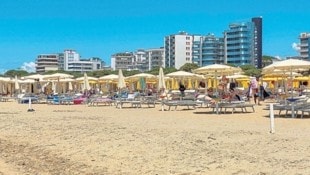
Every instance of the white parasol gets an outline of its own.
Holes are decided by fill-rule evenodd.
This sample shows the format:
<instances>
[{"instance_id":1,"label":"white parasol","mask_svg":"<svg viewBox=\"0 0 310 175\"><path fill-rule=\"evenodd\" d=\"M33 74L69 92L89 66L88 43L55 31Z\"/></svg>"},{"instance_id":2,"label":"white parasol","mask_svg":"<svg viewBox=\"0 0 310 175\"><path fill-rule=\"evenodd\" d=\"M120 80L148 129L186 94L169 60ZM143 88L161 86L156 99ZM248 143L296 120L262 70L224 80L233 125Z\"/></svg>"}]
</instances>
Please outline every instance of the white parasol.
<instances>
[{"instance_id":1,"label":"white parasol","mask_svg":"<svg viewBox=\"0 0 310 175\"><path fill-rule=\"evenodd\" d=\"M121 69L119 69L118 78L119 76L118 81L117 87L120 89L125 88L126 88L125 77L124 77Z\"/></svg>"},{"instance_id":2,"label":"white parasol","mask_svg":"<svg viewBox=\"0 0 310 175\"><path fill-rule=\"evenodd\" d=\"M162 90L160 89L165 90L166 89L165 80L164 81L165 77L164 74L163 69L161 66L159 70L158 83L158 90Z\"/></svg>"}]
</instances>

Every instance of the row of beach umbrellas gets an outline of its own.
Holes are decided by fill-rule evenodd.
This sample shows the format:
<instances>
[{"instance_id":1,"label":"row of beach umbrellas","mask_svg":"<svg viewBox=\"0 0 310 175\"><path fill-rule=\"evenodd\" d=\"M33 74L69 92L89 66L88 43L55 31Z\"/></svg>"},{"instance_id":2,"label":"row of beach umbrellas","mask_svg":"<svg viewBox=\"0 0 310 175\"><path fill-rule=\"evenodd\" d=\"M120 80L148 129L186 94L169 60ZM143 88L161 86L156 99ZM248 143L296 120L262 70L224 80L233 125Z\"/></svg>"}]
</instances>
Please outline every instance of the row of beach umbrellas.
<instances>
[{"instance_id":1,"label":"row of beach umbrellas","mask_svg":"<svg viewBox=\"0 0 310 175\"><path fill-rule=\"evenodd\" d=\"M182 80L186 79L190 81L195 79L206 80L206 77L217 77L225 75L228 78L246 78L246 76L239 74L243 71L239 68L226 65L219 64L215 64L206 66L193 70L193 73L183 71L179 71L171 73L164 75L163 69L161 67L157 76L151 74L143 73L138 74L124 78L122 71L120 68L118 75L112 75L114 74L103 76L98 78L90 77L85 73L83 77L78 78L74 79L72 75L61 73L57 73L49 75L42 75L38 74L26 76L19 80L15 75L14 81L15 85L15 89L19 89L19 83L32 83L38 80L41 82L54 82L58 83L61 82L78 82L82 84L82 90L88 90L91 88L89 84L92 82L113 82L117 83L117 88L121 89L126 87L126 81L136 81L140 83L144 84L145 79L152 80L157 83L158 90L166 89L166 85L165 81L168 77L173 79ZM271 75L273 76L277 75L280 77L291 77L291 79L295 76L300 75L296 72L300 71L309 70L310 68L310 62L308 61L292 59L276 62L262 69L263 76ZM12 79L0 77L0 81L12 81Z\"/></svg>"}]
</instances>

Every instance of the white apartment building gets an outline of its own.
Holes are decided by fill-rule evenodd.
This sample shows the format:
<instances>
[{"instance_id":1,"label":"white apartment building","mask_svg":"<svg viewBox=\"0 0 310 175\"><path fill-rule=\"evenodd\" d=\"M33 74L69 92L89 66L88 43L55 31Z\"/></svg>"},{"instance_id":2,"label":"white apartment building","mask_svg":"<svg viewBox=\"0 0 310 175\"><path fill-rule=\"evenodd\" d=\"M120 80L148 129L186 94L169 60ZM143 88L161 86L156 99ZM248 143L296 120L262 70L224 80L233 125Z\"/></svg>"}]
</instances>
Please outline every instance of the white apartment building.
<instances>
[{"instance_id":1,"label":"white apartment building","mask_svg":"<svg viewBox=\"0 0 310 175\"><path fill-rule=\"evenodd\" d=\"M79 54L74 50L66 50L62 53L56 54L42 54L37 57L36 62L36 71L37 73L41 73L52 70L61 70L79 72L83 73L84 72L97 70L101 69L102 65L102 63L101 59L97 57L93 57L88 59L81 59Z\"/></svg>"},{"instance_id":2,"label":"white apartment building","mask_svg":"<svg viewBox=\"0 0 310 175\"><path fill-rule=\"evenodd\" d=\"M75 64L75 61L78 66L80 60L80 56L76 51L71 49L66 49L68 50L64 50L63 57L64 70L66 71L70 71L69 65Z\"/></svg>"},{"instance_id":3,"label":"white apartment building","mask_svg":"<svg viewBox=\"0 0 310 175\"><path fill-rule=\"evenodd\" d=\"M36 63L36 72L39 73L43 73L49 71L53 71L58 70L58 62L59 54L41 54L37 56Z\"/></svg>"},{"instance_id":4,"label":"white apartment building","mask_svg":"<svg viewBox=\"0 0 310 175\"><path fill-rule=\"evenodd\" d=\"M165 52L165 63L164 67L174 67L178 69L182 66L187 63L192 63L193 61L192 48L193 46L194 36L183 31L178 34L166 36L164 44L165 44L164 48Z\"/></svg>"},{"instance_id":5,"label":"white apartment building","mask_svg":"<svg viewBox=\"0 0 310 175\"><path fill-rule=\"evenodd\" d=\"M125 52L123 53L117 53L113 55L112 54L111 61L111 66L112 70L116 70L120 69L125 70L130 70L130 65L131 67L134 59L135 58L133 53L131 52Z\"/></svg>"},{"instance_id":6,"label":"white apartment building","mask_svg":"<svg viewBox=\"0 0 310 175\"><path fill-rule=\"evenodd\" d=\"M68 62L67 68L68 67L67 71L79 72L83 73L84 72L93 71L101 69L101 59L99 58L93 57L95 58L86 59L82 59Z\"/></svg>"},{"instance_id":7,"label":"white apartment building","mask_svg":"<svg viewBox=\"0 0 310 175\"><path fill-rule=\"evenodd\" d=\"M148 71L156 67L163 66L164 58L164 49L162 48L154 48L150 49L146 49L148 50L140 49L136 50L138 51L132 52L117 53L111 56L111 66L112 70L116 70L120 69L127 70L138 70L142 72Z\"/></svg>"}]
</instances>

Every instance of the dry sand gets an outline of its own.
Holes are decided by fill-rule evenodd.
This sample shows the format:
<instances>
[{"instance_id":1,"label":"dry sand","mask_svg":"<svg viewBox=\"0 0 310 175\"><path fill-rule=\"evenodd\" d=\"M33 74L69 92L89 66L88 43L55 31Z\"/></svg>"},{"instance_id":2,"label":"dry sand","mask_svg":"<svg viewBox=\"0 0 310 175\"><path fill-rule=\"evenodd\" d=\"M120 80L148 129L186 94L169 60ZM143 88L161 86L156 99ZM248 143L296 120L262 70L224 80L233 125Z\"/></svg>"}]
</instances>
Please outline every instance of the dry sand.
<instances>
[{"instance_id":1,"label":"dry sand","mask_svg":"<svg viewBox=\"0 0 310 175\"><path fill-rule=\"evenodd\" d=\"M154 108L143 107L142 109L131 108L117 109L113 106L90 107L83 105L58 105L36 104L32 105L36 112L27 112L28 105L14 102L0 102L0 174L10 175L17 174L120 174L149 174L153 175L158 174L256 174L310 174L310 118L289 118L279 117L275 119L276 133L270 134L268 111L262 110L263 106L255 106L256 113L240 113L220 115L212 114L208 108L199 108L195 110L185 110L181 107L174 111L160 111L159 105Z\"/></svg>"}]
</instances>

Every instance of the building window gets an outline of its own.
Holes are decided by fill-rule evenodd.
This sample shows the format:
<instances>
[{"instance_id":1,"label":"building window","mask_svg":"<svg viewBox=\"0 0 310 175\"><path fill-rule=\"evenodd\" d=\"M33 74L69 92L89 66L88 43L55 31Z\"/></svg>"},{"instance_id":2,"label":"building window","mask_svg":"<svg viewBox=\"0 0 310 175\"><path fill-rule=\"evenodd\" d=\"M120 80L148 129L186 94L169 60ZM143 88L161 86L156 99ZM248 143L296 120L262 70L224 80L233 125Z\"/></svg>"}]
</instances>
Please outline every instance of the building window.
<instances>
[{"instance_id":1,"label":"building window","mask_svg":"<svg viewBox=\"0 0 310 175\"><path fill-rule=\"evenodd\" d=\"M190 42L186 42L186 45L190 45Z\"/></svg>"}]
</instances>

